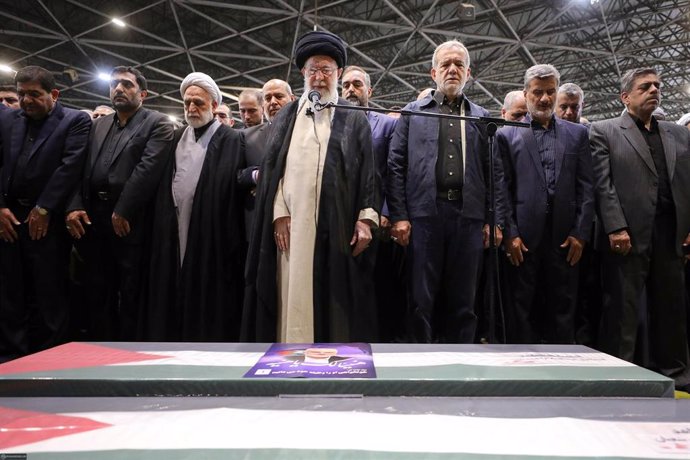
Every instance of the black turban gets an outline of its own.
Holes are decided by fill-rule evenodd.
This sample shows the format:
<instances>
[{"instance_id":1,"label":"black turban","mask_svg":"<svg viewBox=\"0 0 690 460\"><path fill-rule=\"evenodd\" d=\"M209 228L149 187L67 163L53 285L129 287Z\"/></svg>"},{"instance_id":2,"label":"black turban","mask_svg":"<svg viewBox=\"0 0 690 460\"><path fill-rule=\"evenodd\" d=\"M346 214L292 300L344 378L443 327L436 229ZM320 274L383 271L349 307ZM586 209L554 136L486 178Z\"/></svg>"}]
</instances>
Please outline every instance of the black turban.
<instances>
[{"instance_id":1,"label":"black turban","mask_svg":"<svg viewBox=\"0 0 690 460\"><path fill-rule=\"evenodd\" d=\"M322 31L313 31L302 35L297 42L295 49L296 63L299 69L302 69L305 63L311 56L322 55L332 57L336 62L339 69L345 67L347 60L347 54L345 45L341 38L331 33Z\"/></svg>"}]
</instances>

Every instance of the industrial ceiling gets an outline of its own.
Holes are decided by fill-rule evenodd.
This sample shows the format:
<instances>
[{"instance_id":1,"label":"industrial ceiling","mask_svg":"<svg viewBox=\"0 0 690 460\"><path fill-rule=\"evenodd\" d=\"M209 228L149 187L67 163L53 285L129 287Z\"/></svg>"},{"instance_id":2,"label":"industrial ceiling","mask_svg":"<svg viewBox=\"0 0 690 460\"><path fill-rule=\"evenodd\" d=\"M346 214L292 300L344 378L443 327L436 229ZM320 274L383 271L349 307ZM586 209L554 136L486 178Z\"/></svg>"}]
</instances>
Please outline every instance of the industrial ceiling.
<instances>
[{"instance_id":1,"label":"industrial ceiling","mask_svg":"<svg viewBox=\"0 0 690 460\"><path fill-rule=\"evenodd\" d=\"M175 116L183 114L178 85L187 73L200 70L215 78L232 107L241 89L260 86L270 78L287 79L297 94L302 92L302 80L291 53L297 37L315 27L340 35L348 45L349 63L363 66L371 75L374 91L373 104L381 107L402 106L416 98L417 92L433 84L429 74L431 56L436 45L450 39L459 39L470 49L472 77L465 91L471 99L498 114L505 92L521 88L525 68L537 63L551 63L561 71L563 81L576 82L586 91L584 115L592 121L619 115L623 107L618 97L620 75L628 69L643 66L654 66L663 77L662 106L673 121L690 110L690 0L563 0L541 1L503 0L339 0L331 1L267 0L245 1L173 0L144 1L126 0L0 0L0 63L16 69L26 65L41 65L56 73L61 89L61 101L68 106L87 109L108 102L108 86L98 75L117 65L138 66L148 79L150 93L145 105ZM112 22L113 17L122 20L124 28Z\"/></svg>"}]
</instances>

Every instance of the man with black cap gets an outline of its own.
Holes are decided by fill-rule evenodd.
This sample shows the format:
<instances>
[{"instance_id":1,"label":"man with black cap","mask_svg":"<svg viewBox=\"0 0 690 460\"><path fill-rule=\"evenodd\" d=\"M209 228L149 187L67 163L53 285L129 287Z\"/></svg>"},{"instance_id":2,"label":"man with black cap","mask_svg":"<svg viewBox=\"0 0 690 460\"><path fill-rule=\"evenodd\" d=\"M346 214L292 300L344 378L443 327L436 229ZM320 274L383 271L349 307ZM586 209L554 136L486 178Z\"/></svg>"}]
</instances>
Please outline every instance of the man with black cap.
<instances>
[{"instance_id":1,"label":"man with black cap","mask_svg":"<svg viewBox=\"0 0 690 460\"><path fill-rule=\"evenodd\" d=\"M348 104L337 95L337 81L346 63L346 48L341 38L326 32L310 32L300 38L295 48L296 60L305 81L304 93L300 100L288 104L278 113L268 132L266 156L262 165L257 197L255 226L250 245L246 271L247 283L242 331L244 340L294 342L330 342L369 341L375 339L376 316L372 277L373 264L367 249L379 220L378 212L380 199L371 141L371 129L363 112L332 108L318 110L308 99L309 91L318 91L322 103Z\"/></svg>"}]
</instances>

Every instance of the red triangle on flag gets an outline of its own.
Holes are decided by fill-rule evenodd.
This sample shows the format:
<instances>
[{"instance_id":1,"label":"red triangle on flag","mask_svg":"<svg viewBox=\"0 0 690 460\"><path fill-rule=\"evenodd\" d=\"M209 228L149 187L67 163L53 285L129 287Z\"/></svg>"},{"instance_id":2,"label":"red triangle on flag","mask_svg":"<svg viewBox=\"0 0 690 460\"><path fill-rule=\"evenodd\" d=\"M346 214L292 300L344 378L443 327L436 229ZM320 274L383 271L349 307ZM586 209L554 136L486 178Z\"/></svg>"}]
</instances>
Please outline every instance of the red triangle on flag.
<instances>
[{"instance_id":1,"label":"red triangle on flag","mask_svg":"<svg viewBox=\"0 0 690 460\"><path fill-rule=\"evenodd\" d=\"M108 427L112 425L82 417L70 416L21 410L4 407L0 407L0 450L46 440L58 437Z\"/></svg>"},{"instance_id":2,"label":"red triangle on flag","mask_svg":"<svg viewBox=\"0 0 690 460\"><path fill-rule=\"evenodd\" d=\"M40 372L101 366L163 359L168 357L107 347L88 343L72 342L8 362L0 365L0 375L34 372Z\"/></svg>"}]
</instances>

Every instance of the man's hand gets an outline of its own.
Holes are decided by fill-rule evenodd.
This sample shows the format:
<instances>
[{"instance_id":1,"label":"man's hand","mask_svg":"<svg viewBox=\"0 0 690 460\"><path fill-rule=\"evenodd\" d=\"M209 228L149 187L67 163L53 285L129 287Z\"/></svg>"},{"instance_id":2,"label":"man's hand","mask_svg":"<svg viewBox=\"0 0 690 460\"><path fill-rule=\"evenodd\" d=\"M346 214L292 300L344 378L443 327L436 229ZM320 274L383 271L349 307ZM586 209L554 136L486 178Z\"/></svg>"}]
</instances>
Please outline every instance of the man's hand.
<instances>
[{"instance_id":1,"label":"man's hand","mask_svg":"<svg viewBox=\"0 0 690 460\"><path fill-rule=\"evenodd\" d=\"M387 242L390 238L391 223L389 219L385 216L381 215L380 217L379 234L379 238Z\"/></svg>"},{"instance_id":2,"label":"man's hand","mask_svg":"<svg viewBox=\"0 0 690 460\"><path fill-rule=\"evenodd\" d=\"M488 248L490 243L489 238L490 237L489 230L489 225L485 224L482 229L483 235L483 246L485 249ZM498 226L494 226L494 242L496 247L500 246L503 238L502 231Z\"/></svg>"},{"instance_id":3,"label":"man's hand","mask_svg":"<svg viewBox=\"0 0 690 460\"><path fill-rule=\"evenodd\" d=\"M630 252L632 247L630 237L627 230L620 230L620 231L612 233L608 235L610 244L610 247L613 252L622 255L626 255Z\"/></svg>"},{"instance_id":4,"label":"man's hand","mask_svg":"<svg viewBox=\"0 0 690 460\"><path fill-rule=\"evenodd\" d=\"M14 242L18 240L18 236L14 227L20 225L20 223L16 218L9 208L0 208L0 239L1 239L7 242Z\"/></svg>"},{"instance_id":5,"label":"man's hand","mask_svg":"<svg viewBox=\"0 0 690 460\"><path fill-rule=\"evenodd\" d=\"M524 260L523 252L524 253L528 252L528 248L524 244L520 237L516 237L512 238L508 238L505 242L505 247L507 256L510 263L515 266L519 266Z\"/></svg>"},{"instance_id":6,"label":"man's hand","mask_svg":"<svg viewBox=\"0 0 690 460\"><path fill-rule=\"evenodd\" d=\"M80 239L86 232L83 224L87 225L91 225L90 219L85 210L75 210L68 213L65 220L67 229L69 233L72 237L76 239Z\"/></svg>"},{"instance_id":7,"label":"man's hand","mask_svg":"<svg viewBox=\"0 0 690 460\"><path fill-rule=\"evenodd\" d=\"M372 239L372 235L370 227L368 223L358 220L355 224L353 236L349 244L354 247L352 254L354 258L355 257L362 253L369 245Z\"/></svg>"},{"instance_id":8,"label":"man's hand","mask_svg":"<svg viewBox=\"0 0 690 460\"><path fill-rule=\"evenodd\" d=\"M44 237L47 233L50 220L50 214L42 215L39 213L37 208L32 208L27 217L25 221L28 225L29 235L32 240L38 240Z\"/></svg>"},{"instance_id":9,"label":"man's hand","mask_svg":"<svg viewBox=\"0 0 690 460\"><path fill-rule=\"evenodd\" d=\"M111 219L114 231L117 236L121 237L125 237L130 233L131 229L128 220L118 214L113 212Z\"/></svg>"},{"instance_id":10,"label":"man's hand","mask_svg":"<svg viewBox=\"0 0 690 460\"><path fill-rule=\"evenodd\" d=\"M569 247L568 253L566 259L568 263L572 266L576 265L579 261L582 255L583 249L585 244L584 240L582 240L572 236L568 236L564 242L559 247L564 248Z\"/></svg>"},{"instance_id":11,"label":"man's hand","mask_svg":"<svg viewBox=\"0 0 690 460\"><path fill-rule=\"evenodd\" d=\"M290 238L291 216L285 216L279 218L274 221L274 238L278 249L282 252L288 251L290 244Z\"/></svg>"},{"instance_id":12,"label":"man's hand","mask_svg":"<svg viewBox=\"0 0 690 460\"><path fill-rule=\"evenodd\" d=\"M410 241L411 227L410 221L406 220L401 220L403 221L398 221L393 224L390 231L392 240L397 243L404 247L408 245Z\"/></svg>"}]
</instances>

